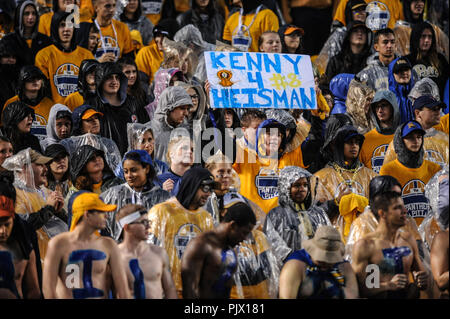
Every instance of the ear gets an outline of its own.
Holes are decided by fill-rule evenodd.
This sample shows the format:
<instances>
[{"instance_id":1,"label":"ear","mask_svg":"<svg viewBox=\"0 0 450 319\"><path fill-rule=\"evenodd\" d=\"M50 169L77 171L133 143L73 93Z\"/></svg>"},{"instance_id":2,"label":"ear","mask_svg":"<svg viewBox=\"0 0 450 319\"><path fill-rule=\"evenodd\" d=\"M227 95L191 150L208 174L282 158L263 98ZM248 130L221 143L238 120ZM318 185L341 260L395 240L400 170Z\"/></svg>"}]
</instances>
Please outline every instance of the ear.
<instances>
[{"instance_id":1,"label":"ear","mask_svg":"<svg viewBox=\"0 0 450 319\"><path fill-rule=\"evenodd\" d=\"M422 110L416 109L414 111L414 117L417 118L418 118L421 111Z\"/></svg>"},{"instance_id":2,"label":"ear","mask_svg":"<svg viewBox=\"0 0 450 319\"><path fill-rule=\"evenodd\" d=\"M386 213L381 209L378 210L378 216L381 218L379 219L383 218L383 220L386 216Z\"/></svg>"},{"instance_id":3,"label":"ear","mask_svg":"<svg viewBox=\"0 0 450 319\"><path fill-rule=\"evenodd\" d=\"M374 43L374 45L373 46L376 51L378 51L379 47L378 43Z\"/></svg>"}]
</instances>

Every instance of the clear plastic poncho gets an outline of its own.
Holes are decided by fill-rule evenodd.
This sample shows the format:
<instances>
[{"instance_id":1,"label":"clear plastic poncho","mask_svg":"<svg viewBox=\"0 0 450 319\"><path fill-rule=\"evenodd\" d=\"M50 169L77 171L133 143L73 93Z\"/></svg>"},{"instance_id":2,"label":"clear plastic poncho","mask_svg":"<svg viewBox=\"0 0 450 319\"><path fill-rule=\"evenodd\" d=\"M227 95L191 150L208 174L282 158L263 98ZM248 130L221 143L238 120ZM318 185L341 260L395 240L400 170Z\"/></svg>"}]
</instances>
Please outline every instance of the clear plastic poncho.
<instances>
[{"instance_id":1,"label":"clear plastic poncho","mask_svg":"<svg viewBox=\"0 0 450 319\"><path fill-rule=\"evenodd\" d=\"M89 133L83 135L77 136L72 136L63 140L59 143L65 147L69 154L73 154L79 148L83 145L89 145L104 152L105 159L108 165L117 177L120 169L121 160L121 156L118 148L115 142L112 140L102 136Z\"/></svg>"},{"instance_id":2,"label":"clear plastic poncho","mask_svg":"<svg viewBox=\"0 0 450 319\"><path fill-rule=\"evenodd\" d=\"M321 74L325 73L328 62L332 57L338 54L341 50L345 37L347 33L347 26L343 26L335 29L335 30L328 38L321 50L319 54L313 63L319 70Z\"/></svg>"},{"instance_id":3,"label":"clear plastic poncho","mask_svg":"<svg viewBox=\"0 0 450 319\"><path fill-rule=\"evenodd\" d=\"M449 174L449 166L447 165L434 175L430 180L425 187L425 195L429 201L431 210L431 213L424 219L419 227L419 231L422 238L428 249L431 250L431 245L436 234L437 233L448 228L448 208L446 212L445 211L441 212L439 209L440 191L440 184L438 180L440 176ZM447 225L444 225L446 219Z\"/></svg>"},{"instance_id":4,"label":"clear plastic poncho","mask_svg":"<svg viewBox=\"0 0 450 319\"><path fill-rule=\"evenodd\" d=\"M431 95L435 100L440 101L440 95L439 88L435 82L430 78L423 78L415 83L408 95L408 98L413 104L415 100L421 96L426 95Z\"/></svg>"},{"instance_id":5,"label":"clear plastic poncho","mask_svg":"<svg viewBox=\"0 0 450 319\"><path fill-rule=\"evenodd\" d=\"M197 67L198 63L198 57L192 49L180 42L176 42L164 37L163 42L163 51L164 59L161 64L161 68L167 69L172 68L177 68L181 70L188 81L191 80Z\"/></svg>"},{"instance_id":6,"label":"clear plastic poncho","mask_svg":"<svg viewBox=\"0 0 450 319\"><path fill-rule=\"evenodd\" d=\"M43 186L36 187L30 154L31 148L27 148L8 158L4 162L2 166L6 169L14 172L14 186L16 190L16 195L15 212L23 219L27 221L31 215L36 213L46 206L46 197L52 192ZM68 231L68 226L64 221L52 214L50 218L43 227L37 230L38 244L41 257L41 263L44 260L49 240L53 237L62 232Z\"/></svg>"},{"instance_id":7,"label":"clear plastic poncho","mask_svg":"<svg viewBox=\"0 0 450 319\"><path fill-rule=\"evenodd\" d=\"M375 91L368 86L364 84L353 79L350 83L345 104L347 113L353 119L353 124L360 134L364 134L373 129L375 125L372 121L370 114L370 104L374 97Z\"/></svg>"}]
</instances>

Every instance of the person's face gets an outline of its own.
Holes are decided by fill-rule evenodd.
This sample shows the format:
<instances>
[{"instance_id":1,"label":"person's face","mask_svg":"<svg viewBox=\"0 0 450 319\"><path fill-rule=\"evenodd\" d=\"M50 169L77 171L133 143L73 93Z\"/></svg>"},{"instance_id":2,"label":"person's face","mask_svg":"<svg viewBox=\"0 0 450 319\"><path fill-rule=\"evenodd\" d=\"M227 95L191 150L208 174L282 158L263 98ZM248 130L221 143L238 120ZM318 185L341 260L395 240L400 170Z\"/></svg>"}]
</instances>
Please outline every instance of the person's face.
<instances>
[{"instance_id":1,"label":"person's face","mask_svg":"<svg viewBox=\"0 0 450 319\"><path fill-rule=\"evenodd\" d=\"M419 43L419 47L420 51L424 52L428 52L430 50L432 43L433 39L433 35L431 30L430 29L426 29L422 32Z\"/></svg>"},{"instance_id":2,"label":"person's face","mask_svg":"<svg viewBox=\"0 0 450 319\"><path fill-rule=\"evenodd\" d=\"M138 8L138 0L128 0L128 4L125 8L126 12L131 13L135 13Z\"/></svg>"},{"instance_id":3,"label":"person's face","mask_svg":"<svg viewBox=\"0 0 450 319\"><path fill-rule=\"evenodd\" d=\"M93 155L86 165L86 171L90 176L95 175L104 170L104 162L102 157L98 155ZM94 183L97 183L101 182L101 178L100 180L94 180Z\"/></svg>"},{"instance_id":4,"label":"person's face","mask_svg":"<svg viewBox=\"0 0 450 319\"><path fill-rule=\"evenodd\" d=\"M407 149L413 152L418 152L420 149L422 145L423 141L423 136L420 132L414 131L409 134L403 138L404 143Z\"/></svg>"},{"instance_id":5,"label":"person's face","mask_svg":"<svg viewBox=\"0 0 450 319\"><path fill-rule=\"evenodd\" d=\"M149 167L143 167L141 163L128 159L124 161L123 167L125 179L129 186L133 188L137 188L145 186L147 182L147 175L149 172Z\"/></svg>"},{"instance_id":6,"label":"person's face","mask_svg":"<svg viewBox=\"0 0 450 319\"><path fill-rule=\"evenodd\" d=\"M61 155L55 158L54 158L50 164L50 169L53 174L63 175L64 174L67 172L68 168L69 159L68 156L65 155L61 156Z\"/></svg>"},{"instance_id":7,"label":"person's face","mask_svg":"<svg viewBox=\"0 0 450 319\"><path fill-rule=\"evenodd\" d=\"M187 139L183 141L180 141L176 147L174 147L170 154L171 158L171 163L174 164L183 164L191 166L193 163L193 146L189 139Z\"/></svg>"},{"instance_id":8,"label":"person's face","mask_svg":"<svg viewBox=\"0 0 450 319\"><path fill-rule=\"evenodd\" d=\"M300 35L298 32L294 32L294 33L289 35L285 35L284 40L286 45L288 49L293 50L295 50L299 47L300 43Z\"/></svg>"},{"instance_id":9,"label":"person's face","mask_svg":"<svg viewBox=\"0 0 450 319\"><path fill-rule=\"evenodd\" d=\"M137 220L133 222L128 224L128 232L133 234L133 236L139 240L147 240L149 233L150 224L149 223L147 214L144 214Z\"/></svg>"},{"instance_id":10,"label":"person's face","mask_svg":"<svg viewBox=\"0 0 450 319\"><path fill-rule=\"evenodd\" d=\"M366 9L358 9L353 11L352 12L353 20L356 21L365 22L366 20L367 14L365 10Z\"/></svg>"},{"instance_id":11,"label":"person's face","mask_svg":"<svg viewBox=\"0 0 450 319\"><path fill-rule=\"evenodd\" d=\"M13 155L13 148L11 143L3 141L0 140L0 166L2 165L5 160Z\"/></svg>"},{"instance_id":12,"label":"person's face","mask_svg":"<svg viewBox=\"0 0 450 319\"><path fill-rule=\"evenodd\" d=\"M264 121L260 119L253 119L248 127L243 127L243 132L245 137L248 141L250 144L255 145L256 141L256 133L258 126Z\"/></svg>"},{"instance_id":13,"label":"person's face","mask_svg":"<svg viewBox=\"0 0 450 319\"><path fill-rule=\"evenodd\" d=\"M390 103L385 100L382 100L375 105L374 109L377 117L380 122L386 122L390 121L393 114L393 109Z\"/></svg>"},{"instance_id":14,"label":"person's face","mask_svg":"<svg viewBox=\"0 0 450 319\"><path fill-rule=\"evenodd\" d=\"M196 3L198 7L202 8L202 9L207 7L209 3L210 0L195 0Z\"/></svg>"},{"instance_id":15,"label":"person's face","mask_svg":"<svg viewBox=\"0 0 450 319\"><path fill-rule=\"evenodd\" d=\"M24 27L29 28L35 27L34 26L37 20L37 13L33 5L27 5L24 10L23 15L23 23Z\"/></svg>"},{"instance_id":16,"label":"person's face","mask_svg":"<svg viewBox=\"0 0 450 319\"><path fill-rule=\"evenodd\" d=\"M262 52L273 53L281 53L281 43L279 35L276 33L270 33L263 35L264 39L260 47L260 51Z\"/></svg>"},{"instance_id":17,"label":"person's face","mask_svg":"<svg viewBox=\"0 0 450 319\"><path fill-rule=\"evenodd\" d=\"M350 39L350 43L354 45L364 45L367 41L367 35L365 31L362 27L358 27L351 32Z\"/></svg>"},{"instance_id":18,"label":"person's face","mask_svg":"<svg viewBox=\"0 0 450 319\"><path fill-rule=\"evenodd\" d=\"M413 15L419 15L423 13L424 9L424 4L425 4L423 0L413 0L412 2L411 0L410 8Z\"/></svg>"},{"instance_id":19,"label":"person's face","mask_svg":"<svg viewBox=\"0 0 450 319\"><path fill-rule=\"evenodd\" d=\"M4 56L0 58L0 64L5 65L7 64L12 65L16 64L16 57L11 55L9 56Z\"/></svg>"},{"instance_id":20,"label":"person's face","mask_svg":"<svg viewBox=\"0 0 450 319\"><path fill-rule=\"evenodd\" d=\"M332 109L334 105L334 101L333 97L329 94L325 94L323 95L327 103L330 108L330 110Z\"/></svg>"},{"instance_id":21,"label":"person's face","mask_svg":"<svg viewBox=\"0 0 450 319\"><path fill-rule=\"evenodd\" d=\"M118 74L113 74L107 78L103 84L103 92L110 95L118 93L120 88L120 79Z\"/></svg>"},{"instance_id":22,"label":"person's face","mask_svg":"<svg viewBox=\"0 0 450 319\"><path fill-rule=\"evenodd\" d=\"M31 114L28 114L25 118L20 121L17 125L18 130L23 133L29 133L31 129L33 121L33 118Z\"/></svg>"},{"instance_id":23,"label":"person's face","mask_svg":"<svg viewBox=\"0 0 450 319\"><path fill-rule=\"evenodd\" d=\"M113 16L114 16L116 8L116 0L98 0L95 9L97 16L104 20L108 21L112 20Z\"/></svg>"},{"instance_id":24,"label":"person's face","mask_svg":"<svg viewBox=\"0 0 450 319\"><path fill-rule=\"evenodd\" d=\"M232 179L232 168L231 164L225 163L217 163L211 171L211 173L214 177L215 182L216 182L220 185L220 189L218 190L224 191L228 190L231 185Z\"/></svg>"},{"instance_id":25,"label":"person's face","mask_svg":"<svg viewBox=\"0 0 450 319\"><path fill-rule=\"evenodd\" d=\"M418 112L419 116L422 126L428 128L436 125L439 124L440 120L440 107L436 106L432 108L424 107Z\"/></svg>"},{"instance_id":26,"label":"person's face","mask_svg":"<svg viewBox=\"0 0 450 319\"><path fill-rule=\"evenodd\" d=\"M226 128L232 128L233 124L233 112L228 110L225 110L224 115L224 119Z\"/></svg>"},{"instance_id":27,"label":"person's face","mask_svg":"<svg viewBox=\"0 0 450 319\"><path fill-rule=\"evenodd\" d=\"M228 244L232 247L236 246L237 245L243 241L246 240L249 235L255 226L254 224L250 224L245 226L240 226L238 225L234 222L232 222L229 229L228 240Z\"/></svg>"},{"instance_id":28,"label":"person's face","mask_svg":"<svg viewBox=\"0 0 450 319\"><path fill-rule=\"evenodd\" d=\"M190 105L183 105L178 107L177 107L169 113L169 120L177 126L183 123L186 118L189 114L189 111L191 107Z\"/></svg>"},{"instance_id":29,"label":"person's face","mask_svg":"<svg viewBox=\"0 0 450 319\"><path fill-rule=\"evenodd\" d=\"M151 156L154 150L154 139L152 134L148 131L146 131L141 138L140 142L138 145L138 149L141 150L145 150Z\"/></svg>"},{"instance_id":30,"label":"person's face","mask_svg":"<svg viewBox=\"0 0 450 319\"><path fill-rule=\"evenodd\" d=\"M71 4L75 4L75 0L58 0L58 4L60 11L66 11L66 7Z\"/></svg>"},{"instance_id":31,"label":"person's face","mask_svg":"<svg viewBox=\"0 0 450 319\"><path fill-rule=\"evenodd\" d=\"M399 73L394 73L394 77L395 81L399 84L407 84L410 82L411 78L411 69L405 69L398 72Z\"/></svg>"},{"instance_id":32,"label":"person's face","mask_svg":"<svg viewBox=\"0 0 450 319\"><path fill-rule=\"evenodd\" d=\"M344 158L347 160L353 160L357 159L359 152L360 149L359 140L357 137L353 137L348 140L349 141L344 142Z\"/></svg>"},{"instance_id":33,"label":"person's face","mask_svg":"<svg viewBox=\"0 0 450 319\"><path fill-rule=\"evenodd\" d=\"M71 130L72 126L72 122L67 118L61 118L56 120L55 127L58 138L63 139L68 138L70 135Z\"/></svg>"},{"instance_id":34,"label":"person's face","mask_svg":"<svg viewBox=\"0 0 450 319\"><path fill-rule=\"evenodd\" d=\"M295 203L299 204L303 203L307 196L308 195L309 187L308 181L306 177L302 178L299 178L298 180L291 184L290 194L292 199Z\"/></svg>"},{"instance_id":35,"label":"person's face","mask_svg":"<svg viewBox=\"0 0 450 319\"><path fill-rule=\"evenodd\" d=\"M278 129L274 128L269 128L271 129L266 129L264 141L266 152L268 155L273 154L277 154L281 144L283 136L281 132Z\"/></svg>"},{"instance_id":36,"label":"person's face","mask_svg":"<svg viewBox=\"0 0 450 319\"><path fill-rule=\"evenodd\" d=\"M71 40L73 35L74 29L73 27L69 27L64 20L60 22L58 30L58 33L61 43L70 43Z\"/></svg>"},{"instance_id":37,"label":"person's face","mask_svg":"<svg viewBox=\"0 0 450 319\"><path fill-rule=\"evenodd\" d=\"M156 44L157 44L158 49L161 51L163 51L163 42L164 36L162 35L156 35L154 39Z\"/></svg>"},{"instance_id":38,"label":"person's face","mask_svg":"<svg viewBox=\"0 0 450 319\"><path fill-rule=\"evenodd\" d=\"M94 72L88 73L85 78L86 82L89 87L89 88L91 91L95 91L96 87L95 78L95 70Z\"/></svg>"},{"instance_id":39,"label":"person's face","mask_svg":"<svg viewBox=\"0 0 450 319\"><path fill-rule=\"evenodd\" d=\"M96 229L105 229L107 225L107 221L106 214L105 212L92 210L87 212L86 212L85 216L89 224Z\"/></svg>"},{"instance_id":40,"label":"person's face","mask_svg":"<svg viewBox=\"0 0 450 319\"><path fill-rule=\"evenodd\" d=\"M25 95L37 95L43 84L43 80L41 79L32 79L29 81L25 82Z\"/></svg>"},{"instance_id":41,"label":"person's face","mask_svg":"<svg viewBox=\"0 0 450 319\"><path fill-rule=\"evenodd\" d=\"M46 165L42 164L32 163L32 166L34 178L34 182L36 187L39 187L47 182L47 178L46 176L47 172L47 168Z\"/></svg>"},{"instance_id":42,"label":"person's face","mask_svg":"<svg viewBox=\"0 0 450 319\"><path fill-rule=\"evenodd\" d=\"M97 48L99 39L99 33L91 31L89 34L88 41L88 50L92 52L93 51Z\"/></svg>"},{"instance_id":43,"label":"person's face","mask_svg":"<svg viewBox=\"0 0 450 319\"><path fill-rule=\"evenodd\" d=\"M200 187L197 191L191 204L197 207L203 207L206 203L212 191L212 186L208 191L204 191L203 186L200 186Z\"/></svg>"},{"instance_id":44,"label":"person's face","mask_svg":"<svg viewBox=\"0 0 450 319\"><path fill-rule=\"evenodd\" d=\"M383 212L386 219L387 224L390 225L400 227L405 226L406 222L407 211L404 205L403 199L401 197L397 197L399 198L392 199L387 211L388 212Z\"/></svg>"},{"instance_id":45,"label":"person's face","mask_svg":"<svg viewBox=\"0 0 450 319\"><path fill-rule=\"evenodd\" d=\"M377 52L382 56L387 57L393 57L394 55L395 50L396 46L395 36L391 33L387 34L379 35L378 42L374 44L374 47Z\"/></svg>"},{"instance_id":46,"label":"person's face","mask_svg":"<svg viewBox=\"0 0 450 319\"><path fill-rule=\"evenodd\" d=\"M0 218L0 243L6 243L11 234L13 228L14 222L14 216L7 218Z\"/></svg>"},{"instance_id":47,"label":"person's face","mask_svg":"<svg viewBox=\"0 0 450 319\"><path fill-rule=\"evenodd\" d=\"M128 87L129 87L133 86L136 82L137 76L137 71L135 66L133 65L124 65L122 71L124 73L128 80Z\"/></svg>"},{"instance_id":48,"label":"person's face","mask_svg":"<svg viewBox=\"0 0 450 319\"><path fill-rule=\"evenodd\" d=\"M190 95L193 105L190 109L190 114L192 114L197 110L199 103L199 96L196 91L196 90L191 87L190 87L186 90L189 95Z\"/></svg>"},{"instance_id":49,"label":"person's face","mask_svg":"<svg viewBox=\"0 0 450 319\"><path fill-rule=\"evenodd\" d=\"M99 116L96 114L92 116L85 120L82 120L82 130L84 134L89 133L97 135L100 134L100 123Z\"/></svg>"}]
</instances>

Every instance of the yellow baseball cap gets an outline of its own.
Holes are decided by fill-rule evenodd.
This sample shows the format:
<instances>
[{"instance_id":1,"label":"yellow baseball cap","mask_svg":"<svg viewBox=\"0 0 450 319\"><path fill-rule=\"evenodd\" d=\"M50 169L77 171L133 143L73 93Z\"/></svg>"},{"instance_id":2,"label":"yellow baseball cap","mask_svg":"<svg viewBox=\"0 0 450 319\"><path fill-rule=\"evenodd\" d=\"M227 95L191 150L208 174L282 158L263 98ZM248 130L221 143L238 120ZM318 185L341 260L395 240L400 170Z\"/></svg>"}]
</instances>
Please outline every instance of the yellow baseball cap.
<instances>
[{"instance_id":1,"label":"yellow baseball cap","mask_svg":"<svg viewBox=\"0 0 450 319\"><path fill-rule=\"evenodd\" d=\"M103 113L99 112L94 109L90 108L91 109L86 110L83 114L81 118L83 119L81 120L86 120L93 116L93 115L98 114L101 116L103 116Z\"/></svg>"},{"instance_id":2,"label":"yellow baseball cap","mask_svg":"<svg viewBox=\"0 0 450 319\"><path fill-rule=\"evenodd\" d=\"M94 210L104 212L109 212L113 211L117 209L117 205L112 205L104 203L100 198L98 194L90 192L86 192L79 195L73 200L71 211L72 211L72 218L70 227L70 231L74 230L79 220L83 215L85 211Z\"/></svg>"}]
</instances>

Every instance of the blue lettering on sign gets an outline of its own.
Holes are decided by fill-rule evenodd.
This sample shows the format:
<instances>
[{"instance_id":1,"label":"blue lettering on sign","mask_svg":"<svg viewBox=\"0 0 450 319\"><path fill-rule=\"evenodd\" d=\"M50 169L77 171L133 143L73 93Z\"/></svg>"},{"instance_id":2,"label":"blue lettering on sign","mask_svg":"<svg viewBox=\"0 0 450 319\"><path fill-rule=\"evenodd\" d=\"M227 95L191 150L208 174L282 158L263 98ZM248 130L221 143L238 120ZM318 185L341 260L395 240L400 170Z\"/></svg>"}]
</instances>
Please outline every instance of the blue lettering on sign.
<instances>
[{"instance_id":1,"label":"blue lettering on sign","mask_svg":"<svg viewBox=\"0 0 450 319\"><path fill-rule=\"evenodd\" d=\"M274 61L269 58L273 55L267 54L263 55L264 59L265 70L267 73L271 73L270 68L271 66L273 69L275 74L276 73L282 73L281 70L281 66L280 55L278 54L273 54L274 60Z\"/></svg>"},{"instance_id":2,"label":"blue lettering on sign","mask_svg":"<svg viewBox=\"0 0 450 319\"><path fill-rule=\"evenodd\" d=\"M273 96L274 98L273 103L274 107L287 107L288 105L288 100L287 96L286 91L283 90L281 96L279 95L278 94L276 90L273 90ZM284 104L279 105L278 102L282 102Z\"/></svg>"},{"instance_id":3,"label":"blue lettering on sign","mask_svg":"<svg viewBox=\"0 0 450 319\"><path fill-rule=\"evenodd\" d=\"M245 67L240 65L239 64L238 58L243 56L243 53L241 52L232 52L229 54L230 58L230 65L232 69L241 70L245 70Z\"/></svg>"},{"instance_id":4,"label":"blue lettering on sign","mask_svg":"<svg viewBox=\"0 0 450 319\"><path fill-rule=\"evenodd\" d=\"M289 55L283 55L283 57L293 65L295 74L297 75L301 75L300 74L298 67L298 64L300 61L302 57L303 56L297 55L296 54L296 59L295 61L291 59Z\"/></svg>"},{"instance_id":5,"label":"blue lettering on sign","mask_svg":"<svg viewBox=\"0 0 450 319\"><path fill-rule=\"evenodd\" d=\"M75 264L81 262L83 263L83 284L84 288L77 289L73 289L72 293L75 299L81 299L99 297L104 297L104 291L93 287L92 276L92 265L93 261L106 259L106 255L104 252L96 250L77 250L70 253L68 264Z\"/></svg>"},{"instance_id":6,"label":"blue lettering on sign","mask_svg":"<svg viewBox=\"0 0 450 319\"><path fill-rule=\"evenodd\" d=\"M316 99L315 92L314 88L310 88L310 91L311 99L307 99L309 98L305 95L305 90L304 88L300 88L300 93L303 107L306 108L308 107L306 107L308 104L310 109L314 107L314 102Z\"/></svg>"},{"instance_id":7,"label":"blue lettering on sign","mask_svg":"<svg viewBox=\"0 0 450 319\"><path fill-rule=\"evenodd\" d=\"M135 299L145 299L146 297L144 280L144 276L142 271L139 265L138 259L132 259L129 261L129 265L132 275L133 273L134 279L134 295Z\"/></svg>"},{"instance_id":8,"label":"blue lettering on sign","mask_svg":"<svg viewBox=\"0 0 450 319\"><path fill-rule=\"evenodd\" d=\"M264 87L264 85L261 74L260 72L256 72L255 75L256 78L254 79L251 72L248 72L248 79L249 83L257 83L259 89L263 89Z\"/></svg>"},{"instance_id":9,"label":"blue lettering on sign","mask_svg":"<svg viewBox=\"0 0 450 319\"><path fill-rule=\"evenodd\" d=\"M237 101L237 99L235 95L239 95L240 91L239 89L232 89L230 90L231 96L230 94L231 107L234 108L241 108L241 104Z\"/></svg>"},{"instance_id":10,"label":"blue lettering on sign","mask_svg":"<svg viewBox=\"0 0 450 319\"><path fill-rule=\"evenodd\" d=\"M247 64L247 68L249 71L253 71L253 69L252 64L260 73L262 70L262 64L261 55L260 53L256 53L256 57L257 61L253 60L251 55L250 53L246 53Z\"/></svg>"},{"instance_id":11,"label":"blue lettering on sign","mask_svg":"<svg viewBox=\"0 0 450 319\"><path fill-rule=\"evenodd\" d=\"M218 108L222 107L220 106L222 103L223 107L222 105L223 108L228 108L229 106L229 91L225 89L218 90L216 89L211 89L211 93L213 98L214 103L214 107ZM219 95L219 90L221 94L221 96L219 96Z\"/></svg>"},{"instance_id":12,"label":"blue lettering on sign","mask_svg":"<svg viewBox=\"0 0 450 319\"><path fill-rule=\"evenodd\" d=\"M225 56L223 53L218 54L214 52L210 52L211 63L213 68L216 69L222 68L226 68L225 64L220 60L226 57Z\"/></svg>"},{"instance_id":13,"label":"blue lettering on sign","mask_svg":"<svg viewBox=\"0 0 450 319\"><path fill-rule=\"evenodd\" d=\"M268 107L272 105L272 102L270 97L266 95L264 95L264 92L271 92L271 90L267 89L263 89L259 91L258 94L259 97L265 99L267 102L267 104L261 104L260 107Z\"/></svg>"},{"instance_id":14,"label":"blue lettering on sign","mask_svg":"<svg viewBox=\"0 0 450 319\"><path fill-rule=\"evenodd\" d=\"M257 89L251 88L249 89L242 89L242 94L246 94L248 97L248 102L247 104L243 104L243 107L247 107L258 108L259 106L260 105L256 103L253 98L253 95L258 93Z\"/></svg>"},{"instance_id":15,"label":"blue lettering on sign","mask_svg":"<svg viewBox=\"0 0 450 319\"><path fill-rule=\"evenodd\" d=\"M298 96L296 90L294 90L292 91L291 100L291 107L294 107L295 105L300 106L300 101Z\"/></svg>"}]
</instances>

